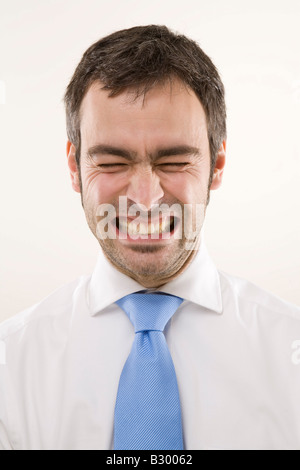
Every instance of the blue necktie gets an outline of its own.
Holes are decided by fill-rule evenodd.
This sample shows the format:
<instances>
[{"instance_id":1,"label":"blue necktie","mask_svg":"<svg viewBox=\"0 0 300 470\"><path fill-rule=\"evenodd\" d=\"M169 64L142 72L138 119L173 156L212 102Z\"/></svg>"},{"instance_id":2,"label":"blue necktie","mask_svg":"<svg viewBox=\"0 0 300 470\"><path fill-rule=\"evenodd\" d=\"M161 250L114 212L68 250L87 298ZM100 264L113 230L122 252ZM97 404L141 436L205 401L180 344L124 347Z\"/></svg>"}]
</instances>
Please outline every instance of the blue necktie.
<instances>
[{"instance_id":1,"label":"blue necktie","mask_svg":"<svg viewBox=\"0 0 300 470\"><path fill-rule=\"evenodd\" d=\"M135 293L127 296L116 302L126 313L134 326L136 334L130 354L125 364L120 378L115 409L114 446L115 450L183 450L183 442L180 403L176 375L172 359L163 332L166 324L182 302L181 298L165 294Z\"/></svg>"}]
</instances>

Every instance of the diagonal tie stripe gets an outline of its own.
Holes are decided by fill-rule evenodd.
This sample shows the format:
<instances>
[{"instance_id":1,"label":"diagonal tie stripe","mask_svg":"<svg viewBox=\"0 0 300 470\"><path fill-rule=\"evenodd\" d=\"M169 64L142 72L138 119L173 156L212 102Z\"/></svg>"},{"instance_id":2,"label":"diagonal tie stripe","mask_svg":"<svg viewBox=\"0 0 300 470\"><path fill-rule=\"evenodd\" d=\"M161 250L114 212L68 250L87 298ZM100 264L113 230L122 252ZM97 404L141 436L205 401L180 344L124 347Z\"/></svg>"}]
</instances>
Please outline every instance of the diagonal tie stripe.
<instances>
[{"instance_id":1,"label":"diagonal tie stripe","mask_svg":"<svg viewBox=\"0 0 300 470\"><path fill-rule=\"evenodd\" d=\"M130 354L125 364L120 378L115 410L114 443L114 448L118 450L179 450L183 449L182 429L180 403L176 376L173 362L163 332L166 324L182 302L181 298L172 295L152 294L131 294L121 299L117 303L129 317L135 328L136 333Z\"/></svg>"}]
</instances>

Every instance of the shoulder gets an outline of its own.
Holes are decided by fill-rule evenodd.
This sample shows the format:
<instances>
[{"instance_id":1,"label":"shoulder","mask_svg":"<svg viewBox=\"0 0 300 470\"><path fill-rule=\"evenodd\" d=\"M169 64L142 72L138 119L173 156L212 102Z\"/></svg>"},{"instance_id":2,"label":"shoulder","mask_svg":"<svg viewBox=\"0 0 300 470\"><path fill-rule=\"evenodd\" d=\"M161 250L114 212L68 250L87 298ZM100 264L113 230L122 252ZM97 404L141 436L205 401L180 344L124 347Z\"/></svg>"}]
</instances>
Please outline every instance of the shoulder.
<instances>
[{"instance_id":1,"label":"shoulder","mask_svg":"<svg viewBox=\"0 0 300 470\"><path fill-rule=\"evenodd\" d=\"M76 301L76 297L85 290L85 287L89 279L89 276L81 276L81 277L57 289L39 302L6 320L0 324L0 340L3 341L18 333L22 333L29 328L33 328L43 323L47 324L55 322L58 317L63 321L64 317L71 315L73 306Z\"/></svg>"},{"instance_id":2,"label":"shoulder","mask_svg":"<svg viewBox=\"0 0 300 470\"><path fill-rule=\"evenodd\" d=\"M224 301L228 300L234 301L237 308L245 314L263 314L270 317L280 317L300 322L300 307L281 298L267 291L255 284L244 279L219 271L220 280L223 294Z\"/></svg>"}]
</instances>

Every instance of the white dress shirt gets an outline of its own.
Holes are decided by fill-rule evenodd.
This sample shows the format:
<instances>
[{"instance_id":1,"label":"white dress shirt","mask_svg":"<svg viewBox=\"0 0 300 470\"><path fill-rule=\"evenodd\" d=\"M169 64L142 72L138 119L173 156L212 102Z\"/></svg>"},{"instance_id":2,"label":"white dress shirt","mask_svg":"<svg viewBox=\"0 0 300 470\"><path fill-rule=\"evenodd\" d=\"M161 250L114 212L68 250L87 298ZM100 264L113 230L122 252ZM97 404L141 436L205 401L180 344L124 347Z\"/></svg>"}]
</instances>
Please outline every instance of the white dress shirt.
<instances>
[{"instance_id":1,"label":"white dress shirt","mask_svg":"<svg viewBox=\"0 0 300 470\"><path fill-rule=\"evenodd\" d=\"M177 278L159 290L185 299L166 327L165 333L176 371L182 409L185 450L198 449L300 449L300 309L268 293L248 282L217 271L202 242L199 252L187 269ZM113 450L113 427L114 409L119 378L134 338L134 329L127 316L114 302L128 294L145 288L114 268L100 251L98 262L91 277L84 277L56 291L44 300L0 325L0 449L33 450Z\"/></svg>"}]
</instances>

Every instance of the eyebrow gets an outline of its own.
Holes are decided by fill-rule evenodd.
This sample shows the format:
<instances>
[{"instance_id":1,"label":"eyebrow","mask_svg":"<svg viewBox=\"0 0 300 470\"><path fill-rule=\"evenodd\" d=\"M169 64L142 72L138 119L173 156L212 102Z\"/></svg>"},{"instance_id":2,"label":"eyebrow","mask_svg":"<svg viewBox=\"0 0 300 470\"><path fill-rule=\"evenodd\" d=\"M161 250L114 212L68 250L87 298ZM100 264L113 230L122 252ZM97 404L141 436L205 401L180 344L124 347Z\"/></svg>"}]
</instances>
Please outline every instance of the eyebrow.
<instances>
[{"instance_id":1,"label":"eyebrow","mask_svg":"<svg viewBox=\"0 0 300 470\"><path fill-rule=\"evenodd\" d=\"M153 156L152 154L152 159L154 160L165 157L173 156L196 155L200 155L200 151L199 148L186 145L181 145L177 146L159 149Z\"/></svg>"},{"instance_id":2,"label":"eyebrow","mask_svg":"<svg viewBox=\"0 0 300 470\"><path fill-rule=\"evenodd\" d=\"M199 156L200 152L199 148L187 145L180 145L158 149L157 151L149 155L151 162L161 158L165 157L185 155L187 156L194 155ZM88 149L88 155L92 157L92 156L97 155L108 155L119 156L131 161L135 160L137 156L136 152L129 151L125 149L109 145L102 144L98 144Z\"/></svg>"},{"instance_id":3,"label":"eyebrow","mask_svg":"<svg viewBox=\"0 0 300 470\"><path fill-rule=\"evenodd\" d=\"M136 156L136 154L132 152L127 151L127 150L112 146L103 144L99 144L89 148L88 152L87 152L89 156L100 155L108 155L119 156L125 158L129 160L133 160Z\"/></svg>"}]
</instances>

